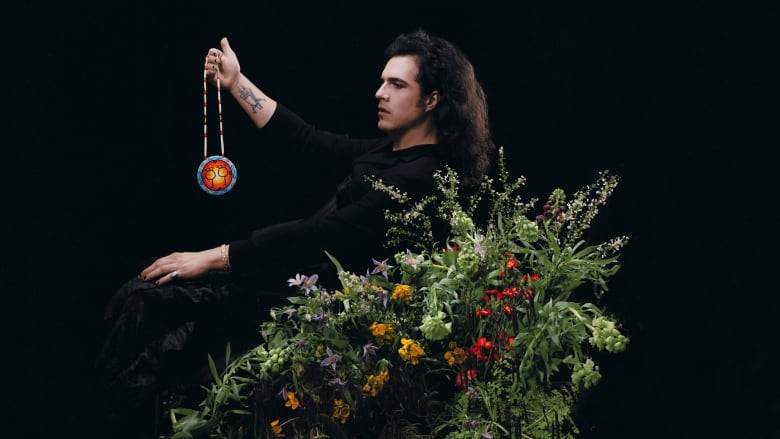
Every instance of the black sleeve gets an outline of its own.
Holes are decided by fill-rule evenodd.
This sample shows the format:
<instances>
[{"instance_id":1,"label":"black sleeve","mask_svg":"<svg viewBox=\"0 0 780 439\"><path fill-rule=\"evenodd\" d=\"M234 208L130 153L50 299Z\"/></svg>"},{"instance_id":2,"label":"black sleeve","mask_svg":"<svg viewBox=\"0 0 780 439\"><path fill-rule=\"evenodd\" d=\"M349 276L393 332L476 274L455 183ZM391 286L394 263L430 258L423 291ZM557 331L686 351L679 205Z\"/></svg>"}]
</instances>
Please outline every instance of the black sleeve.
<instances>
[{"instance_id":1,"label":"black sleeve","mask_svg":"<svg viewBox=\"0 0 780 439\"><path fill-rule=\"evenodd\" d=\"M293 270L327 261L326 250L347 266L354 268L354 263L369 263L371 250L380 249L384 236L384 209L387 205L387 196L375 191L364 197L358 202L341 209L335 209L335 201L330 202L332 210L322 209L320 214L303 219L286 222L255 230L248 239L235 241L230 244L230 259L233 270L238 274L251 275L267 270ZM292 276L294 272L281 274Z\"/></svg>"},{"instance_id":2,"label":"black sleeve","mask_svg":"<svg viewBox=\"0 0 780 439\"><path fill-rule=\"evenodd\" d=\"M233 241L230 245L230 260L234 273L251 275L261 270L288 269L297 265L306 265L312 261L324 258L325 241L333 242L339 240L345 234L336 235L336 231L343 230L345 222L336 217L326 220L324 212L328 209L322 208L318 214L304 220L291 221L266 227L253 231L249 238ZM384 139L353 139L348 136L319 129L305 121L287 107L280 103L269 121L258 133L260 142L291 151L291 154L307 157L311 160L323 160L329 163L342 163L344 169L349 169L349 163L356 157L368 150L375 148ZM353 225L362 224L358 227L366 231L376 225L378 219L375 215L356 215ZM294 252L296 256L290 256Z\"/></svg>"},{"instance_id":3,"label":"black sleeve","mask_svg":"<svg viewBox=\"0 0 780 439\"><path fill-rule=\"evenodd\" d=\"M359 272L370 266L371 258L379 258L386 239L386 225L385 210L397 210L398 204L382 191L372 189L343 207L337 208L335 198L315 214L307 218L275 225L254 231L249 239L233 241L230 245L230 258L233 269L239 273L251 273L266 269L284 269L288 270L321 262L327 262L325 251L333 255L349 270ZM403 164L395 169L382 180L415 197L431 192L434 186L432 175L437 162L431 158ZM295 275L291 272L284 275Z\"/></svg>"},{"instance_id":4,"label":"black sleeve","mask_svg":"<svg viewBox=\"0 0 780 439\"><path fill-rule=\"evenodd\" d=\"M261 138L264 142L289 148L297 154L305 155L311 157L326 157L330 160L341 161L347 161L370 149L374 148L382 139L356 139L344 134L337 134L317 128L313 125L308 123L282 104L278 104L274 114L265 126L259 130Z\"/></svg>"}]
</instances>

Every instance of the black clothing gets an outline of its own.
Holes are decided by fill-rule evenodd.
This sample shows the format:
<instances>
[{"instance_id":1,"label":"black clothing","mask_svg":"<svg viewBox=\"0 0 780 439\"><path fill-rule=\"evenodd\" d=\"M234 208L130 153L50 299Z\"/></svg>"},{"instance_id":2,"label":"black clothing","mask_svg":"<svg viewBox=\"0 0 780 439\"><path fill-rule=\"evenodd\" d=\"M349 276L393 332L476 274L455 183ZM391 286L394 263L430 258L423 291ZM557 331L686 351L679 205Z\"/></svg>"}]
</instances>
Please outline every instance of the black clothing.
<instances>
[{"instance_id":1,"label":"black clothing","mask_svg":"<svg viewBox=\"0 0 780 439\"><path fill-rule=\"evenodd\" d=\"M397 249L382 249L386 236L385 210L397 207L396 203L384 192L373 189L364 176L371 175L415 198L431 193L435 187L433 174L445 164L441 145L422 145L394 152L389 139L353 139L315 129L280 104L275 113L260 135L272 138L275 144L288 145L306 158L326 154L329 160L352 160L351 174L341 182L331 199L309 217L273 225L254 231L249 238L232 242L228 250L233 273L218 272L193 280L179 280L159 287L152 282L132 279L118 290L107 306L105 317L108 326L108 334L98 361L107 407L118 409L139 406L161 390L189 381L196 386L208 380L207 352L216 360L223 359L226 345L230 341L233 353L239 354L260 343L259 324L266 318L269 307L278 303L283 297L269 295L254 281L257 275L272 271L280 284L298 272L311 275L296 269L328 261L325 250L335 256L347 270L361 272L370 267L371 258L389 258ZM280 260L279 255L294 255L294 260Z\"/></svg>"},{"instance_id":2,"label":"black clothing","mask_svg":"<svg viewBox=\"0 0 780 439\"><path fill-rule=\"evenodd\" d=\"M372 175L416 198L434 191L433 173L444 164L441 152L444 147L437 144L417 146L399 151L392 151L390 139L354 139L317 130L303 121L280 104L273 117L261 132L274 138L267 143L287 143L304 157L313 159L323 155L329 161L352 160L351 174L341 182L331 200L310 217L256 230L249 238L230 243L230 261L235 274L250 275L279 262L276 255L284 254L284 249L296 249L297 259L293 263L305 266L326 260L322 250L326 250L337 258L346 269L362 271L371 262L371 257L378 258L385 239L385 210L398 207L386 194L372 189L365 176Z\"/></svg>"}]
</instances>

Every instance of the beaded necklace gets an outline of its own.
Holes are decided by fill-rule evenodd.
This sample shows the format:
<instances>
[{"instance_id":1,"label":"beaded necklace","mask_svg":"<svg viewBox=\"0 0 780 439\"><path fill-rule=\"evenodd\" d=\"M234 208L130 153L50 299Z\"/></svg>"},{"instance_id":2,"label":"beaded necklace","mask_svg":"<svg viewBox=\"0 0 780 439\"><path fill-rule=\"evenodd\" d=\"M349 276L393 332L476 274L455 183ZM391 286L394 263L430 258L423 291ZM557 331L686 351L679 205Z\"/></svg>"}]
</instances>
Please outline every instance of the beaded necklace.
<instances>
[{"instance_id":1,"label":"beaded necklace","mask_svg":"<svg viewBox=\"0 0 780 439\"><path fill-rule=\"evenodd\" d=\"M223 124L221 97L221 85L219 77L219 70L218 68L216 77L220 143L221 147L221 155L216 155L208 156L207 91L207 73L204 69L203 82L203 113L204 123L203 127L204 149L204 158L199 167L197 173L197 180L201 188L207 193L213 195L221 195L226 193L232 189L237 179L237 171L235 166L225 155Z\"/></svg>"}]
</instances>

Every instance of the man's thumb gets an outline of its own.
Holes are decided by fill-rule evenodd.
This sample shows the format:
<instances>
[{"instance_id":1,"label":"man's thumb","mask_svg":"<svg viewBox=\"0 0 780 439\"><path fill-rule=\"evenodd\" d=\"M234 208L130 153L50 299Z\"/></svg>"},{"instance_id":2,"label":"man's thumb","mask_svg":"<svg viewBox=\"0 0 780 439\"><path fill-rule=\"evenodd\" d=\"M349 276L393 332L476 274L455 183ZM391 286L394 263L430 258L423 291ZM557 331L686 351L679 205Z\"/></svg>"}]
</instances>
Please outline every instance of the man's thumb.
<instances>
[{"instance_id":1,"label":"man's thumb","mask_svg":"<svg viewBox=\"0 0 780 439\"><path fill-rule=\"evenodd\" d=\"M232 52L232 50L229 44L227 37L223 37L220 42L222 50L227 53L230 52Z\"/></svg>"}]
</instances>

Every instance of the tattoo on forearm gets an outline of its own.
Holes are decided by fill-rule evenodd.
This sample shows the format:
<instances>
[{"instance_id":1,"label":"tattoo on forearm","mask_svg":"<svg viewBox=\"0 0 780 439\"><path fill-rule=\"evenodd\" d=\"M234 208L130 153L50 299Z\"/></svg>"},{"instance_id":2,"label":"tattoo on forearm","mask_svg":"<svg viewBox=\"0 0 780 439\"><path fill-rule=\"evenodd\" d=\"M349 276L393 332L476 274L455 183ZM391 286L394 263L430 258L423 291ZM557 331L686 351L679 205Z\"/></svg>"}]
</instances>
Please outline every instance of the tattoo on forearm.
<instances>
[{"instance_id":1,"label":"tattoo on forearm","mask_svg":"<svg viewBox=\"0 0 780 439\"><path fill-rule=\"evenodd\" d=\"M244 100L250 107L253 113L255 113L259 110L263 108L261 102L266 100L266 99L255 96L251 89L245 86L239 86L239 95L240 99Z\"/></svg>"}]
</instances>

